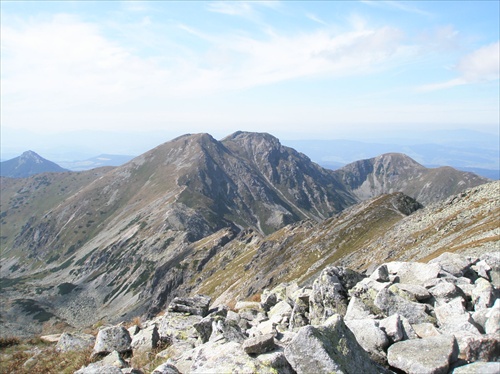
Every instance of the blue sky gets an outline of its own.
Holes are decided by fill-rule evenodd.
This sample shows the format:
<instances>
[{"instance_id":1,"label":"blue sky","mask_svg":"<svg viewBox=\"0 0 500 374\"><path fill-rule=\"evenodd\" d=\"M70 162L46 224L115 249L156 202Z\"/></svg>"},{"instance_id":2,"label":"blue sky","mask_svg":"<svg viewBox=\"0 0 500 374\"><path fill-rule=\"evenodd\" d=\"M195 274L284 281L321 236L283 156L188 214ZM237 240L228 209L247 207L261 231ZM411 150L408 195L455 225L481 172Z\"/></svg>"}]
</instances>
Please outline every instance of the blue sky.
<instances>
[{"instance_id":1,"label":"blue sky","mask_svg":"<svg viewBox=\"0 0 500 374\"><path fill-rule=\"evenodd\" d=\"M1 1L1 104L2 152L17 152L34 147L43 140L45 147L57 147L56 140L74 148L83 147L89 136L102 135L110 152L132 153L134 137L144 139L150 134L152 146L184 133L207 132L219 138L238 130L265 131L284 139L318 139L354 138L374 134L403 134L411 131L470 129L499 134L499 1L361 1L256 1L252 2L92 1Z\"/></svg>"}]
</instances>

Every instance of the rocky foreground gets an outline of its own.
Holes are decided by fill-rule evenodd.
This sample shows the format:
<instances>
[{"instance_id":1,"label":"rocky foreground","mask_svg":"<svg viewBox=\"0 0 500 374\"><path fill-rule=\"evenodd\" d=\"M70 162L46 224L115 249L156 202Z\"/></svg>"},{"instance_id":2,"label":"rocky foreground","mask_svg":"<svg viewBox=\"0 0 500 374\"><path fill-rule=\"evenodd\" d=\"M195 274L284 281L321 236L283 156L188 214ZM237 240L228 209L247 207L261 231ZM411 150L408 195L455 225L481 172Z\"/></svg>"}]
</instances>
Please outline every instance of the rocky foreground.
<instances>
[{"instance_id":1,"label":"rocky foreground","mask_svg":"<svg viewBox=\"0 0 500 374\"><path fill-rule=\"evenodd\" d=\"M260 295L260 301L241 301L230 307L210 308L210 298L202 295L186 298L174 298L165 314L128 328L121 325L101 328L96 337L79 333L62 333L55 348L62 353L92 347L93 362L76 373L141 373L145 370L157 374L190 373L393 373L500 373L500 253L487 253L476 259L452 253L444 253L428 263L406 262L389 262L372 269L368 276L343 267L327 267L310 286L300 287L294 283L281 285ZM159 367L130 368L131 357L147 352L156 363L164 361Z\"/></svg>"}]
</instances>

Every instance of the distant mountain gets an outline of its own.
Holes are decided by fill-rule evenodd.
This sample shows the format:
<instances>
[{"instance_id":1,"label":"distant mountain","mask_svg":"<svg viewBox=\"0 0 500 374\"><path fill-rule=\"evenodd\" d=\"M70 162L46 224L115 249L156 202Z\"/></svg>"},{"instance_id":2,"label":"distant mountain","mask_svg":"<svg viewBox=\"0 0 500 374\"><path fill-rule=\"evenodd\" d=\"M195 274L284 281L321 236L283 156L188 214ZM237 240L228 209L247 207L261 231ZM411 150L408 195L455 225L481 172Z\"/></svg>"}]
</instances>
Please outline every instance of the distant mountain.
<instances>
[{"instance_id":1,"label":"distant mountain","mask_svg":"<svg viewBox=\"0 0 500 374\"><path fill-rule=\"evenodd\" d=\"M68 161L58 162L61 166L72 171L80 171L93 169L98 167L109 166L120 166L124 164L134 158L136 156L124 155L101 154L97 156L83 160L75 161Z\"/></svg>"},{"instance_id":2,"label":"distant mountain","mask_svg":"<svg viewBox=\"0 0 500 374\"><path fill-rule=\"evenodd\" d=\"M292 140L282 141L286 145L306 154L315 162L326 168L337 169L339 164L344 165L363 159L372 158L385 153L401 153L405 154L426 167L445 166L450 166L460 170L472 171L484 177L492 179L499 179L500 162L499 153L499 141L497 136L485 134L463 134L459 138L454 131L447 135L445 134L430 136L426 141L415 139L413 143L409 140L404 141L396 138L392 143L389 139L385 142L375 142L347 140ZM468 138L462 138L468 135Z\"/></svg>"},{"instance_id":3,"label":"distant mountain","mask_svg":"<svg viewBox=\"0 0 500 374\"><path fill-rule=\"evenodd\" d=\"M465 189L477 186L488 182L488 179L469 172L459 171L450 167L426 168L404 154L390 153L371 158L354 162L334 171L351 193L355 195L361 201L384 194L396 192L402 192L425 205L441 200L458 193Z\"/></svg>"},{"instance_id":4,"label":"distant mountain","mask_svg":"<svg viewBox=\"0 0 500 374\"><path fill-rule=\"evenodd\" d=\"M26 151L20 156L6 161L0 162L0 176L16 178L22 178L41 173L48 172L63 172L68 171L55 163L43 158L33 151Z\"/></svg>"}]
</instances>

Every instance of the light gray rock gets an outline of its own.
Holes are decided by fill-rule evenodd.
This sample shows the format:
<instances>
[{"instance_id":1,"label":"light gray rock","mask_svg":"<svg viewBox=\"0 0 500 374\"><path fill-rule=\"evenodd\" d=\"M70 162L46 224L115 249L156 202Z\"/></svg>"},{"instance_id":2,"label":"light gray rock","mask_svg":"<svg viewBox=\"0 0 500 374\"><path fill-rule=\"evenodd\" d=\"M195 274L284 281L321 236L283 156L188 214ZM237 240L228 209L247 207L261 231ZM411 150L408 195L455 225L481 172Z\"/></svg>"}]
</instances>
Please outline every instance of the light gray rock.
<instances>
[{"instance_id":1,"label":"light gray rock","mask_svg":"<svg viewBox=\"0 0 500 374\"><path fill-rule=\"evenodd\" d=\"M167 362L168 363L164 363L155 368L155 370L151 373L154 374L181 374L177 368L172 364Z\"/></svg>"},{"instance_id":2,"label":"light gray rock","mask_svg":"<svg viewBox=\"0 0 500 374\"><path fill-rule=\"evenodd\" d=\"M212 333L208 341L231 341L239 343L242 343L247 337L241 330L238 324L235 323L235 322L222 317L217 318L212 321Z\"/></svg>"},{"instance_id":3,"label":"light gray rock","mask_svg":"<svg viewBox=\"0 0 500 374\"><path fill-rule=\"evenodd\" d=\"M472 301L474 305L474 310L486 309L492 306L495 301L494 290L490 282L482 278L478 278L475 282L475 287L472 292Z\"/></svg>"},{"instance_id":4,"label":"light gray rock","mask_svg":"<svg viewBox=\"0 0 500 374\"><path fill-rule=\"evenodd\" d=\"M429 299L431 295L427 289L421 285L400 283L397 283L389 287L390 290L395 293L411 301L421 301Z\"/></svg>"},{"instance_id":5,"label":"light gray rock","mask_svg":"<svg viewBox=\"0 0 500 374\"><path fill-rule=\"evenodd\" d=\"M339 314L343 316L346 314L348 303L348 291L364 278L364 276L347 268L331 266L323 270L313 284L309 307L311 324L320 324L334 314Z\"/></svg>"},{"instance_id":6,"label":"light gray rock","mask_svg":"<svg viewBox=\"0 0 500 374\"><path fill-rule=\"evenodd\" d=\"M299 328L308 324L309 324L309 307L310 293L303 293L297 296L296 295L294 302L292 312L290 318L289 329Z\"/></svg>"},{"instance_id":7,"label":"light gray rock","mask_svg":"<svg viewBox=\"0 0 500 374\"><path fill-rule=\"evenodd\" d=\"M194 344L198 338L198 333L193 326L203 318L198 315L193 315L181 313L168 313L159 320L158 332L162 341L171 344L177 341L189 341Z\"/></svg>"},{"instance_id":8,"label":"light gray rock","mask_svg":"<svg viewBox=\"0 0 500 374\"><path fill-rule=\"evenodd\" d=\"M242 347L244 351L248 354L259 354L267 352L272 351L276 346L274 342L274 334L268 334L266 335L262 335L247 339L243 342Z\"/></svg>"},{"instance_id":9,"label":"light gray rock","mask_svg":"<svg viewBox=\"0 0 500 374\"><path fill-rule=\"evenodd\" d=\"M297 374L310 373L363 373L367 374L384 372L383 369L373 362L368 355L359 344L354 336L344 323L340 315L334 315L327 320L324 325L316 326L309 325L301 328L293 339L285 348L285 356Z\"/></svg>"},{"instance_id":10,"label":"light gray rock","mask_svg":"<svg viewBox=\"0 0 500 374\"><path fill-rule=\"evenodd\" d=\"M421 285L429 280L438 278L439 272L441 271L441 267L438 263L431 264L427 264L415 262L390 262L386 264L389 274L397 276L400 283Z\"/></svg>"},{"instance_id":11,"label":"light gray rock","mask_svg":"<svg viewBox=\"0 0 500 374\"><path fill-rule=\"evenodd\" d=\"M59 352L64 352L84 350L93 346L95 343L96 338L93 335L80 333L68 333L64 332L66 333L62 333L55 348Z\"/></svg>"},{"instance_id":12,"label":"light gray rock","mask_svg":"<svg viewBox=\"0 0 500 374\"><path fill-rule=\"evenodd\" d=\"M440 265L443 270L457 277L463 276L469 269L473 263L471 259L459 254L446 252L436 258L428 262L430 264L436 263Z\"/></svg>"},{"instance_id":13,"label":"light gray rock","mask_svg":"<svg viewBox=\"0 0 500 374\"><path fill-rule=\"evenodd\" d=\"M353 320L357 319L376 318L376 317L364 302L358 297L352 296L349 302L344 320Z\"/></svg>"},{"instance_id":14,"label":"light gray rock","mask_svg":"<svg viewBox=\"0 0 500 374\"><path fill-rule=\"evenodd\" d=\"M463 291L452 283L442 281L437 284L433 287L429 288L429 292L434 298L436 302L435 306L438 306L448 302L456 298L464 298L464 294ZM465 305L465 298L463 302Z\"/></svg>"},{"instance_id":15,"label":"light gray rock","mask_svg":"<svg viewBox=\"0 0 500 374\"><path fill-rule=\"evenodd\" d=\"M101 360L99 362L101 365L106 366L114 366L120 368L125 368L129 367L129 365L122 357L117 351L113 351Z\"/></svg>"},{"instance_id":16,"label":"light gray rock","mask_svg":"<svg viewBox=\"0 0 500 374\"><path fill-rule=\"evenodd\" d=\"M120 368L110 365L101 365L98 363L91 363L91 364L76 371L74 374L123 374L123 373Z\"/></svg>"},{"instance_id":17,"label":"light gray rock","mask_svg":"<svg viewBox=\"0 0 500 374\"><path fill-rule=\"evenodd\" d=\"M500 357L500 341L498 336L492 335L480 335L468 332L469 331L458 331L453 334L457 340L459 348L459 358L468 362L483 361L497 361Z\"/></svg>"},{"instance_id":18,"label":"light gray rock","mask_svg":"<svg viewBox=\"0 0 500 374\"><path fill-rule=\"evenodd\" d=\"M209 307L211 300L210 296L202 295L196 295L192 297L175 297L169 305L168 310L169 312L186 313L194 315L198 315L204 317L208 314Z\"/></svg>"},{"instance_id":19,"label":"light gray rock","mask_svg":"<svg viewBox=\"0 0 500 374\"><path fill-rule=\"evenodd\" d=\"M489 313L487 315L487 319L484 325L484 330L486 334L488 334L500 336L500 308L498 307L493 307ZM495 305L498 305L498 302L496 302ZM497 301L500 301L500 299L497 299Z\"/></svg>"},{"instance_id":20,"label":"light gray rock","mask_svg":"<svg viewBox=\"0 0 500 374\"><path fill-rule=\"evenodd\" d=\"M378 282L388 282L390 281L389 276L387 265L383 264L379 266L370 274L369 278L374 280Z\"/></svg>"},{"instance_id":21,"label":"light gray rock","mask_svg":"<svg viewBox=\"0 0 500 374\"><path fill-rule=\"evenodd\" d=\"M476 362L470 364L458 367L453 370L452 374L496 374L500 373L500 362Z\"/></svg>"},{"instance_id":22,"label":"light gray rock","mask_svg":"<svg viewBox=\"0 0 500 374\"><path fill-rule=\"evenodd\" d=\"M392 315L379 321L379 326L381 330L385 332L386 335L389 340L390 344L392 344L403 340L405 335L402 321L398 313Z\"/></svg>"},{"instance_id":23,"label":"light gray rock","mask_svg":"<svg viewBox=\"0 0 500 374\"><path fill-rule=\"evenodd\" d=\"M441 336L422 339L414 339L396 343L390 346L387 353L388 361L390 365L403 371L409 374L446 374L450 365L455 362L458 356L458 346L454 337L446 336Z\"/></svg>"},{"instance_id":24,"label":"light gray rock","mask_svg":"<svg viewBox=\"0 0 500 374\"><path fill-rule=\"evenodd\" d=\"M134 351L149 351L157 348L160 341L160 336L158 331L158 327L155 325L151 325L141 330L136 334L132 338L131 346Z\"/></svg>"},{"instance_id":25,"label":"light gray rock","mask_svg":"<svg viewBox=\"0 0 500 374\"><path fill-rule=\"evenodd\" d=\"M489 278L493 286L500 289L500 252L496 252L492 252L481 255L480 260L486 262L490 268L489 273L488 271Z\"/></svg>"},{"instance_id":26,"label":"light gray rock","mask_svg":"<svg viewBox=\"0 0 500 374\"><path fill-rule=\"evenodd\" d=\"M357 341L365 351L367 351L372 359L379 364L385 364L387 361L385 351L389 345L389 340L384 331L379 326L379 322L372 319L364 319L360 320L348 320L344 322L354 335Z\"/></svg>"},{"instance_id":27,"label":"light gray rock","mask_svg":"<svg viewBox=\"0 0 500 374\"><path fill-rule=\"evenodd\" d=\"M433 322L433 318L426 313L427 309L426 305L409 301L387 289L382 289L377 295L374 301L375 306L382 310L386 316L389 316L396 313L408 319L410 323L415 324L413 323Z\"/></svg>"},{"instance_id":28,"label":"light gray rock","mask_svg":"<svg viewBox=\"0 0 500 374\"><path fill-rule=\"evenodd\" d=\"M108 354L114 351L121 353L126 353L132 350L131 343L132 340L129 333L127 329L122 326L111 326L103 329L99 331L96 338L94 347L93 352L94 355L99 355Z\"/></svg>"},{"instance_id":29,"label":"light gray rock","mask_svg":"<svg viewBox=\"0 0 500 374\"><path fill-rule=\"evenodd\" d=\"M283 300L279 301L276 305L272 307L268 313L268 316L270 320L276 323L280 323L283 321L283 317L289 319L292 313L292 306L287 302Z\"/></svg>"},{"instance_id":30,"label":"light gray rock","mask_svg":"<svg viewBox=\"0 0 500 374\"><path fill-rule=\"evenodd\" d=\"M432 323L422 323L420 324L416 324L412 325L413 328L419 338L426 338L436 336L440 336L441 334Z\"/></svg>"}]
</instances>

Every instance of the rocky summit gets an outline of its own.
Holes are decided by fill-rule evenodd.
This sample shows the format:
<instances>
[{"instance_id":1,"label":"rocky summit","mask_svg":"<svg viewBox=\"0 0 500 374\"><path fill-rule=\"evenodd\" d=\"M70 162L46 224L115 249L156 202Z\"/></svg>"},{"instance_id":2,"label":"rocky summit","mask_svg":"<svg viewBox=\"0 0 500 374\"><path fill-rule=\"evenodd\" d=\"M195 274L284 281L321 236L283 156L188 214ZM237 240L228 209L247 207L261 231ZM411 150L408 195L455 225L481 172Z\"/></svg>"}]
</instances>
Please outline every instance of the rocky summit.
<instances>
[{"instance_id":1,"label":"rocky summit","mask_svg":"<svg viewBox=\"0 0 500 374\"><path fill-rule=\"evenodd\" d=\"M164 372L307 372L308 367L317 372L428 372L446 372L469 361L475 365L496 359L494 354L482 354L498 346L484 325L494 313L498 296L498 260L500 201L500 184L448 168L427 169L402 154L389 154L355 163L337 171L325 170L269 134L238 132L218 141L207 134L185 135L161 145L119 167L106 167L80 172L44 173L25 178L1 178L1 243L0 292L2 337L16 336L23 338L63 332L57 348L65 352L73 338L80 347L93 347L83 370L121 370L144 369L140 352L151 358L163 347L167 350L146 365L162 364ZM429 349L440 353L414 367L400 352ZM103 342L95 346L95 333L99 339L122 339L116 347ZM483 338L458 336L453 325ZM487 309L480 323L471 321L476 310ZM135 320L138 325L128 330L119 323ZM319 352L308 359L310 351Z\"/></svg>"}]
</instances>

